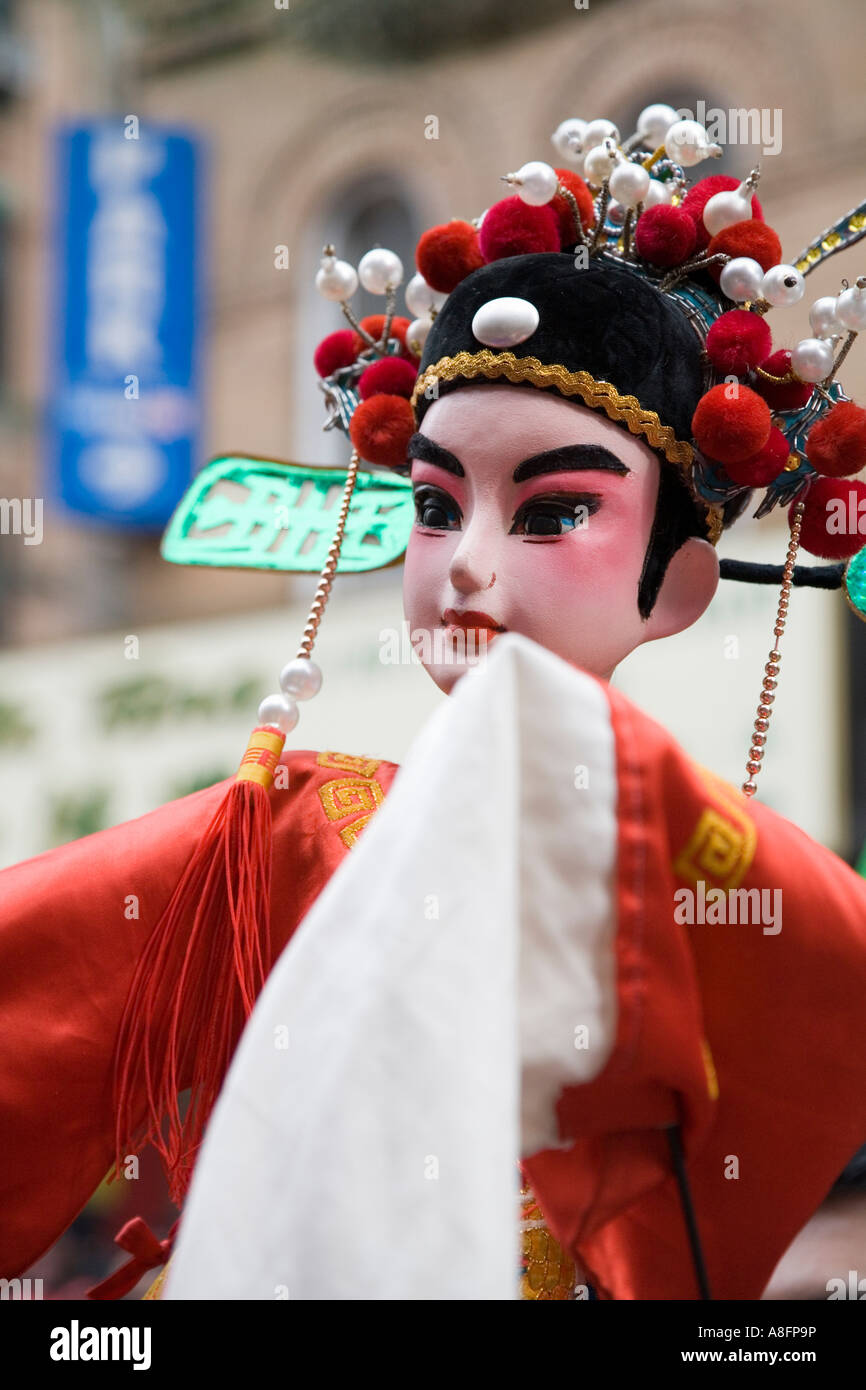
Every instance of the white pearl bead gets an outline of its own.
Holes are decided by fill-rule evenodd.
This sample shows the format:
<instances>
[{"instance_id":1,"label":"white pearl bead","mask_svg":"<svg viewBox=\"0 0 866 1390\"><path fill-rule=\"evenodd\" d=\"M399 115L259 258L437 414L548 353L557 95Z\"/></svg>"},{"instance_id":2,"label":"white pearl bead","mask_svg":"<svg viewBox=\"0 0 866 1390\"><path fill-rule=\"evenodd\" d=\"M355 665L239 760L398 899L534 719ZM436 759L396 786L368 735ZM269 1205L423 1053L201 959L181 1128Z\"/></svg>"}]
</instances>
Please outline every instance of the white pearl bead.
<instances>
[{"instance_id":1,"label":"white pearl bead","mask_svg":"<svg viewBox=\"0 0 866 1390\"><path fill-rule=\"evenodd\" d=\"M588 150L603 144L605 138L612 138L617 145L620 140L620 133L615 124L607 119L599 118L589 122L584 132L583 141L583 149Z\"/></svg>"},{"instance_id":2,"label":"white pearl bead","mask_svg":"<svg viewBox=\"0 0 866 1390\"><path fill-rule=\"evenodd\" d=\"M394 289L402 283L404 274L401 260L395 253L384 248L374 248L363 256L359 262L358 273L362 285L368 292L379 295L386 293L389 288Z\"/></svg>"},{"instance_id":3,"label":"white pearl bead","mask_svg":"<svg viewBox=\"0 0 866 1390\"><path fill-rule=\"evenodd\" d=\"M560 158L570 162L576 162L583 152L583 142L587 123L579 118L569 118L561 122L551 137L551 142Z\"/></svg>"},{"instance_id":4,"label":"white pearl bead","mask_svg":"<svg viewBox=\"0 0 866 1390\"><path fill-rule=\"evenodd\" d=\"M601 185L609 176L613 169L615 160L613 154L603 145L598 145L590 149L584 161L584 177L591 183L595 185Z\"/></svg>"},{"instance_id":5,"label":"white pearl bead","mask_svg":"<svg viewBox=\"0 0 866 1390\"><path fill-rule=\"evenodd\" d=\"M651 178L644 200L645 208L669 203L672 195L671 184L663 181Z\"/></svg>"},{"instance_id":6,"label":"white pearl bead","mask_svg":"<svg viewBox=\"0 0 866 1390\"><path fill-rule=\"evenodd\" d=\"M836 317L838 324L850 331L860 332L866 329L866 291L855 286L843 291L836 300Z\"/></svg>"},{"instance_id":7,"label":"white pearl bead","mask_svg":"<svg viewBox=\"0 0 866 1390\"><path fill-rule=\"evenodd\" d=\"M796 375L803 381L813 383L823 381L832 371L834 360L833 346L822 338L809 338L800 341L793 349L791 355L791 366Z\"/></svg>"},{"instance_id":8,"label":"white pearl bead","mask_svg":"<svg viewBox=\"0 0 866 1390\"><path fill-rule=\"evenodd\" d=\"M271 725L278 728L284 733L289 733L297 725L299 717L298 707L294 701L281 694L272 694L265 698L261 703L258 710L258 722L263 725Z\"/></svg>"},{"instance_id":9,"label":"white pearl bead","mask_svg":"<svg viewBox=\"0 0 866 1390\"><path fill-rule=\"evenodd\" d=\"M608 205L607 212L607 220L615 225L620 226L624 224L625 219L628 209L621 203L615 200L611 200Z\"/></svg>"},{"instance_id":10,"label":"white pearl bead","mask_svg":"<svg viewBox=\"0 0 866 1390\"><path fill-rule=\"evenodd\" d=\"M803 276L793 265L780 264L770 268L763 277L760 293L760 297L776 307L789 307L799 302L805 293L805 281Z\"/></svg>"},{"instance_id":11,"label":"white pearl bead","mask_svg":"<svg viewBox=\"0 0 866 1390\"><path fill-rule=\"evenodd\" d=\"M472 332L477 340L490 347L509 347L525 341L535 332L539 322L539 314L534 304L523 298L504 296L489 301L477 310L472 321Z\"/></svg>"},{"instance_id":12,"label":"white pearl bead","mask_svg":"<svg viewBox=\"0 0 866 1390\"><path fill-rule=\"evenodd\" d=\"M708 134L704 126L693 120L677 121L668 131L665 140L665 151L670 159L684 167L692 167L708 157L721 155L721 147L709 141Z\"/></svg>"},{"instance_id":13,"label":"white pearl bead","mask_svg":"<svg viewBox=\"0 0 866 1390\"><path fill-rule=\"evenodd\" d=\"M764 276L763 268L755 259L747 257L736 257L725 264L720 276L720 288L728 298L738 303L759 299Z\"/></svg>"},{"instance_id":14,"label":"white pearl bead","mask_svg":"<svg viewBox=\"0 0 866 1390\"><path fill-rule=\"evenodd\" d=\"M431 310L439 310L446 300L447 295L432 288L420 273L416 273L407 284L405 292L405 302L410 313L419 318L429 317Z\"/></svg>"},{"instance_id":15,"label":"white pearl bead","mask_svg":"<svg viewBox=\"0 0 866 1390\"><path fill-rule=\"evenodd\" d=\"M328 257L315 276L315 287L324 298L335 302L348 300L358 289L358 276L353 266L347 262Z\"/></svg>"},{"instance_id":16,"label":"white pearl bead","mask_svg":"<svg viewBox=\"0 0 866 1390\"><path fill-rule=\"evenodd\" d=\"M648 171L639 164L624 160L614 168L610 176L609 186L612 195L618 202L627 208L634 208L645 199L651 180Z\"/></svg>"},{"instance_id":17,"label":"white pearl bead","mask_svg":"<svg viewBox=\"0 0 866 1390\"><path fill-rule=\"evenodd\" d=\"M670 127L680 119L679 114L675 109L665 104L657 103L648 106L642 110L637 120L636 131L644 137L645 144L650 145L655 149L663 143Z\"/></svg>"},{"instance_id":18,"label":"white pearl bead","mask_svg":"<svg viewBox=\"0 0 866 1390\"><path fill-rule=\"evenodd\" d=\"M295 700L303 700L313 698L319 691L322 684L322 671L315 661L304 658L296 658L287 664L280 673L280 686L285 695Z\"/></svg>"},{"instance_id":19,"label":"white pearl bead","mask_svg":"<svg viewBox=\"0 0 866 1390\"><path fill-rule=\"evenodd\" d=\"M809 315L810 327L817 338L828 338L838 332L839 326L836 316L836 298L832 296L824 296L816 300L811 307Z\"/></svg>"},{"instance_id":20,"label":"white pearl bead","mask_svg":"<svg viewBox=\"0 0 866 1390\"><path fill-rule=\"evenodd\" d=\"M406 344L411 352L417 357L421 356L432 325L432 320L428 317L419 317L412 321L406 331L405 338Z\"/></svg>"},{"instance_id":21,"label":"white pearl bead","mask_svg":"<svg viewBox=\"0 0 866 1390\"><path fill-rule=\"evenodd\" d=\"M739 189L722 191L709 198L703 210L703 222L710 236L714 236L735 223L752 218L751 194L743 196Z\"/></svg>"},{"instance_id":22,"label":"white pearl bead","mask_svg":"<svg viewBox=\"0 0 866 1390\"><path fill-rule=\"evenodd\" d=\"M522 166L515 175L509 176L509 181L515 185L517 194L524 203L530 206L542 206L548 204L556 194L558 178L553 167L543 161L530 161Z\"/></svg>"}]
</instances>

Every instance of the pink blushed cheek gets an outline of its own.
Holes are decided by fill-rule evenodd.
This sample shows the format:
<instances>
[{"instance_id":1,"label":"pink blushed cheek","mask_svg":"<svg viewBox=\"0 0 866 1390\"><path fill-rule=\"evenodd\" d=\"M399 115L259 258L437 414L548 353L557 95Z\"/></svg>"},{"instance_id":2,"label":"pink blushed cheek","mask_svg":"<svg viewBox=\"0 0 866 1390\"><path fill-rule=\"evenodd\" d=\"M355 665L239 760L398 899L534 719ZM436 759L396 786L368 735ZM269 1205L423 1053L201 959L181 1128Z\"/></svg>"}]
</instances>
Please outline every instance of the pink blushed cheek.
<instances>
[{"instance_id":1,"label":"pink blushed cheek","mask_svg":"<svg viewBox=\"0 0 866 1390\"><path fill-rule=\"evenodd\" d=\"M403 587L403 603L404 615L411 625L430 623L435 617L437 604L443 583L443 573L447 573L452 544L449 537L439 535L432 537L413 531L410 535L404 562Z\"/></svg>"}]
</instances>

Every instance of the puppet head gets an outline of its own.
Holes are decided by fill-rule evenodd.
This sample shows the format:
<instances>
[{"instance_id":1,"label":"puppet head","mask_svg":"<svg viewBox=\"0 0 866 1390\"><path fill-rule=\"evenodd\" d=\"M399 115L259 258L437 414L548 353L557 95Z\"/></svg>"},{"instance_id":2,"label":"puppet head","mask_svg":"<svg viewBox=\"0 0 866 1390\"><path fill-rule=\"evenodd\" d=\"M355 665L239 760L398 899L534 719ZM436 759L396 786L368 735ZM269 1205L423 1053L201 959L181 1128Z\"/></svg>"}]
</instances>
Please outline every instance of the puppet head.
<instances>
[{"instance_id":1,"label":"puppet head","mask_svg":"<svg viewBox=\"0 0 866 1390\"><path fill-rule=\"evenodd\" d=\"M413 397L417 427L407 447L418 516L405 555L404 602L409 625L430 675L446 691L496 633L478 615L520 632L604 679L637 644L682 630L697 619L714 596L719 568L711 542L721 528L721 513L695 500L689 481L691 420L706 383L701 342L683 313L651 284L613 261L588 260L582 269L570 253L517 255L477 269L457 286L439 313L427 338Z\"/></svg>"}]
</instances>

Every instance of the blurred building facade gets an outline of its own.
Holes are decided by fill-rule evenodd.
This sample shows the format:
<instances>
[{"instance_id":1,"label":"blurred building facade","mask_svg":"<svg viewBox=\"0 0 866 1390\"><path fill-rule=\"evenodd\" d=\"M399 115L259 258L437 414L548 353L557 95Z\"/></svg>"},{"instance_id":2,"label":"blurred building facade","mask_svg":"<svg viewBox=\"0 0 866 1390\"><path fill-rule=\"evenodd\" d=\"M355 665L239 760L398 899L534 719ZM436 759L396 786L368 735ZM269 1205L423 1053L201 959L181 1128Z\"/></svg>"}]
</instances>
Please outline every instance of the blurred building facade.
<instances>
[{"instance_id":1,"label":"blurred building facade","mask_svg":"<svg viewBox=\"0 0 866 1390\"><path fill-rule=\"evenodd\" d=\"M42 413L52 391L47 342L52 303L52 138L59 121L111 114L187 128L205 140L207 201L204 425L200 463L225 450L324 463L348 458L344 437L321 432L323 409L311 358L320 337L343 324L338 309L317 297L312 281L325 240L353 261L377 241L398 251L411 274L413 246L423 228L454 216L472 217L501 195L500 175L531 158L551 159L550 133L566 115L609 116L627 133L648 102L770 112L781 148L768 156L746 143L727 148L725 168L739 175L762 163L761 196L791 258L818 232L863 196L862 153L866 111L861 99L866 7L828 0L819 19L808 0L792 0L784 14L736 0L720 12L713 0L594 0L584 8L562 6L505 40L498 39L496 4L465 1L487 23L488 43L408 63L345 60L345 33L338 58L300 41L293 27L309 0L267 4L85 0L9 0L0 6L0 322L0 495L44 496ZM25 548L17 536L0 536L0 642L7 650L182 621L186 624L305 604L308 581L261 574L175 569L159 559L157 534L112 533L54 511L46 500L44 543ZM807 332L808 303L858 270L834 262L810 276L807 297L776 331L792 343ZM400 568L337 583L332 606L381 590L384 612L399 611ZM835 615L804 634L804 647L827 638L819 654L843 677L846 649L839 603ZM651 654L632 692L660 707L675 668ZM850 393L866 399L866 355L853 351L843 374ZM759 675L742 670L742 702L748 710ZM378 10L371 1L354 9L359 35ZM826 752L834 773L848 755L836 736ZM783 518L760 527L777 541L778 559L784 552ZM272 657L278 665L296 636L288 618L286 648ZM278 268L279 247L288 249L288 268ZM416 696L419 716L430 706L426 694ZM840 710L825 721L838 731Z\"/></svg>"}]
</instances>

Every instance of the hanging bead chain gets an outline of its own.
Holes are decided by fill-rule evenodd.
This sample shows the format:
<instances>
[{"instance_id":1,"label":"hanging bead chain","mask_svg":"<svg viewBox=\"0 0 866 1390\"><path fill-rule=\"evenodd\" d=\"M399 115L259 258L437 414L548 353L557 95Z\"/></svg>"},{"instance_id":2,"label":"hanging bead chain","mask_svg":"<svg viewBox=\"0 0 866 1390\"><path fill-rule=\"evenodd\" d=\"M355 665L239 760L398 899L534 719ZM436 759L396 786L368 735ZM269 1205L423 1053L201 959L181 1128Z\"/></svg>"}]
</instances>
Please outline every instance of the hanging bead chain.
<instances>
[{"instance_id":1,"label":"hanging bead chain","mask_svg":"<svg viewBox=\"0 0 866 1390\"><path fill-rule=\"evenodd\" d=\"M322 674L320 667L310 658L337 568L347 520L360 463L360 457L357 450L353 450L343 491L336 528L319 581L296 657L284 667L280 675L281 691L268 696L261 702L258 712L259 725L273 728L284 737L297 725L299 717L298 701L313 698L321 688Z\"/></svg>"},{"instance_id":2,"label":"hanging bead chain","mask_svg":"<svg viewBox=\"0 0 866 1390\"><path fill-rule=\"evenodd\" d=\"M309 659L315 639L325 608L338 562L347 519L360 462L358 451L354 448L347 472L336 528L320 578L304 630L303 638L296 654L296 660Z\"/></svg>"},{"instance_id":3,"label":"hanging bead chain","mask_svg":"<svg viewBox=\"0 0 866 1390\"><path fill-rule=\"evenodd\" d=\"M804 506L803 502L797 502L794 508L774 630L775 642L765 666L761 693L748 761L746 767L748 778L742 785L742 790L747 797L753 796L757 790L756 778L761 768L780 667L781 655L779 643L785 629L796 558L799 547Z\"/></svg>"}]
</instances>

